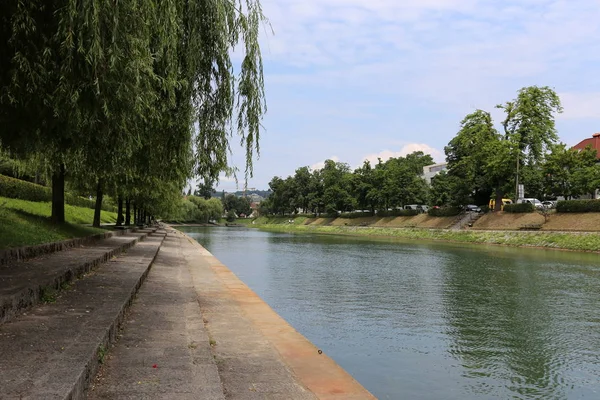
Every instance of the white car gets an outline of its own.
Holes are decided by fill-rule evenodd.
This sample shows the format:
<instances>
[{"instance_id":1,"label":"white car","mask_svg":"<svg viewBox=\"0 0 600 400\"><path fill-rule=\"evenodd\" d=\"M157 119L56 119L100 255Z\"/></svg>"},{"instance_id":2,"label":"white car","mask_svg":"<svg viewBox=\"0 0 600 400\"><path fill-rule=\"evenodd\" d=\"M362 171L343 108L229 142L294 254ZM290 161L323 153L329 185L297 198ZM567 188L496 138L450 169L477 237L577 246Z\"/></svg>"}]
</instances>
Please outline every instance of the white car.
<instances>
[{"instance_id":1,"label":"white car","mask_svg":"<svg viewBox=\"0 0 600 400\"><path fill-rule=\"evenodd\" d=\"M535 198L523 198L517 200L517 204L526 203L533 204L535 208L539 209L543 209L545 208L541 201Z\"/></svg>"}]
</instances>

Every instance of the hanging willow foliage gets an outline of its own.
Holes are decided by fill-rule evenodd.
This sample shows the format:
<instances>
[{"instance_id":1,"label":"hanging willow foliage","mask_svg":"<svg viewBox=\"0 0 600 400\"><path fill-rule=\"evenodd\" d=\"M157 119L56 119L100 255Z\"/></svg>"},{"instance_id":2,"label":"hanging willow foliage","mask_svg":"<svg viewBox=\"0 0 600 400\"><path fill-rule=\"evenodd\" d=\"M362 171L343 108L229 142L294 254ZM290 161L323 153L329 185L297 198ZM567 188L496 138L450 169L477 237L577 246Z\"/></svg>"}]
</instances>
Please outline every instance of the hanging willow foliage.
<instances>
[{"instance_id":1,"label":"hanging willow foliage","mask_svg":"<svg viewBox=\"0 0 600 400\"><path fill-rule=\"evenodd\" d=\"M0 4L0 33L8 40L0 42L0 121L5 128L0 131L0 142L14 152L24 154L39 153L48 160L49 169L68 172L78 187L92 187L100 180L113 191L142 197L160 182L169 187L182 186L193 173L214 180L223 171L229 171L230 142L237 134L246 152L246 177L252 174L252 160L259 150L260 122L265 111L263 69L259 44L259 28L267 23L258 0L3 0ZM238 66L232 61L238 54L243 55Z\"/></svg>"}]
</instances>

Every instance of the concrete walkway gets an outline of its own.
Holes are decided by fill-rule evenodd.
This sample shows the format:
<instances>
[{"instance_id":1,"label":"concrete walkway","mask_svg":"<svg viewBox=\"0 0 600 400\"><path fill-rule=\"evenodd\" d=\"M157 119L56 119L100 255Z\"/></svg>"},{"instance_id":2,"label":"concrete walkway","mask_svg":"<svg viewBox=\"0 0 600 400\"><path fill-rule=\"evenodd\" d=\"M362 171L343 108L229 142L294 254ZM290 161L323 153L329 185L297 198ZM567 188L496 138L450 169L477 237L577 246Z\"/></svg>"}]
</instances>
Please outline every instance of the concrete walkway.
<instances>
[{"instance_id":1,"label":"concrete walkway","mask_svg":"<svg viewBox=\"0 0 600 400\"><path fill-rule=\"evenodd\" d=\"M193 399L219 400L225 398L218 371L210 347L209 339L205 329L189 270L184 258L181 238L171 232L165 239L148 277L133 303L116 345L109 350L106 361L101 368L95 383L88 394L88 399Z\"/></svg>"}]
</instances>

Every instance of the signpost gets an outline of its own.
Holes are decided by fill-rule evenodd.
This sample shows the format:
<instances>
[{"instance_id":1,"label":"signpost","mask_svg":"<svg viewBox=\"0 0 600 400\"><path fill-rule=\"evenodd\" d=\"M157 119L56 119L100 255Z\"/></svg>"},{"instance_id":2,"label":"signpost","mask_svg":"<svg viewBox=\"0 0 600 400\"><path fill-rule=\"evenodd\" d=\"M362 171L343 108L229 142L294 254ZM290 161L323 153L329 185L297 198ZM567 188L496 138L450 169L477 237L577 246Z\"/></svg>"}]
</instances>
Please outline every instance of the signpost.
<instances>
[{"instance_id":1,"label":"signpost","mask_svg":"<svg viewBox=\"0 0 600 400\"><path fill-rule=\"evenodd\" d=\"M518 186L518 190L517 199L521 199L524 198L524 186L523 184L519 184Z\"/></svg>"}]
</instances>

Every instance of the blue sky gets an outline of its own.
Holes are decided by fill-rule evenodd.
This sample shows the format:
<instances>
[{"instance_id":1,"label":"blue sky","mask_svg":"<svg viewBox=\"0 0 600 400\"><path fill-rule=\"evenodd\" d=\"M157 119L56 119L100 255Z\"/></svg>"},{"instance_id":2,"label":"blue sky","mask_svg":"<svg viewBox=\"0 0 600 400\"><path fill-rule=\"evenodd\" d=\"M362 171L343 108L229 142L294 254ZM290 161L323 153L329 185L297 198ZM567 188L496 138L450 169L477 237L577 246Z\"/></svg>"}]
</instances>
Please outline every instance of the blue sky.
<instances>
[{"instance_id":1,"label":"blue sky","mask_svg":"<svg viewBox=\"0 0 600 400\"><path fill-rule=\"evenodd\" d=\"M514 98L519 87L533 85L550 86L560 94L565 112L556 119L562 142L572 145L600 130L600 0L504 0L262 0L264 13L270 20L275 35L263 34L262 45L268 109L260 142L261 154L254 164L254 177L249 180L248 187L266 189L272 176L288 176L301 166L317 167L328 157L357 167L363 160L401 156L416 150L423 150L443 162L443 148L456 133L462 117L478 108L490 111L498 123L502 115L493 106ZM222 178L218 190L235 190L237 185L228 178ZM243 171L243 152L234 147L233 162ZM238 188L243 188L243 173Z\"/></svg>"}]
</instances>

